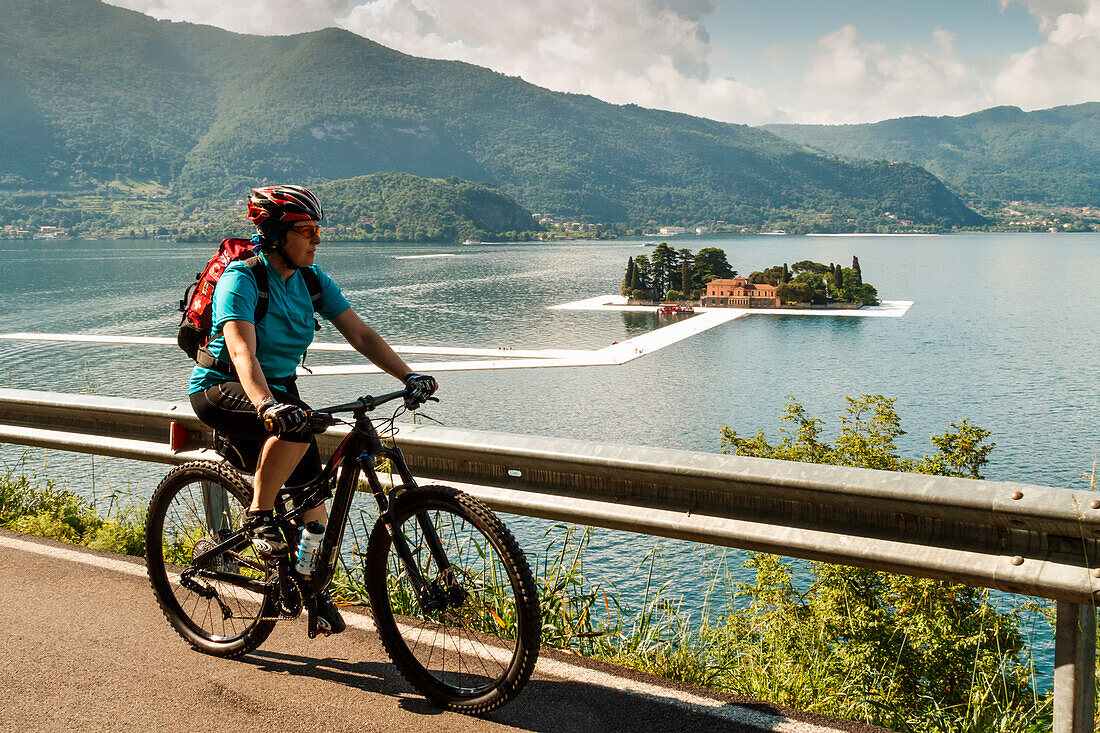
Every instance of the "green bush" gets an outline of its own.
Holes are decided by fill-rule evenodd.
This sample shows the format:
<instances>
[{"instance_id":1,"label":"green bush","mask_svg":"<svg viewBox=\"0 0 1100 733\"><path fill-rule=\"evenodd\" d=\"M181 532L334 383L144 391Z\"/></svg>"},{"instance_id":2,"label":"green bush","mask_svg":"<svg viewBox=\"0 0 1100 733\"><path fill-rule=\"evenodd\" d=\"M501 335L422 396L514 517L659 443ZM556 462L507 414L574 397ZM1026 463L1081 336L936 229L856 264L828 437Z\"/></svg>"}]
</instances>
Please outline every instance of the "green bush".
<instances>
[{"instance_id":1,"label":"green bush","mask_svg":"<svg viewBox=\"0 0 1100 733\"><path fill-rule=\"evenodd\" d=\"M718 641L712 646L713 663L731 670L725 685L730 691L818 712L882 725L901 731L1028 731L1042 728L1050 713L1050 698L1036 695L1018 611L999 611L989 590L959 584L815 562L808 564L808 578L796 583L793 565L770 555L752 554L745 565L756 571L755 583L741 585L735 594L749 604L725 616L715 628L701 631ZM831 443L822 439L823 420L811 418L793 397L784 410L780 441L772 444L762 432L746 439L727 426L721 430L722 451L738 455L973 478L979 478L994 444L986 441L990 433L963 420L930 440L937 451L914 459L900 456L894 439L904 435L893 398L867 394L848 399L838 435Z\"/></svg>"},{"instance_id":2,"label":"green bush","mask_svg":"<svg viewBox=\"0 0 1100 733\"><path fill-rule=\"evenodd\" d=\"M75 529L60 518L56 516L40 514L21 517L6 525L6 528L22 533L74 543L80 542L80 536Z\"/></svg>"},{"instance_id":3,"label":"green bush","mask_svg":"<svg viewBox=\"0 0 1100 733\"><path fill-rule=\"evenodd\" d=\"M144 556L144 527L140 522L129 520L124 522L114 521L106 521L94 529L85 539L84 544L90 548L134 556Z\"/></svg>"},{"instance_id":4,"label":"green bush","mask_svg":"<svg viewBox=\"0 0 1100 733\"><path fill-rule=\"evenodd\" d=\"M809 583L795 581L794 564L770 555L752 554L744 566L755 570L756 582L740 586L738 596L750 602L705 632L715 639L711 663L731 670L724 687L730 691L811 711L883 725L898 731L1027 730L1041 720L1044 704L1035 696L1017 611L998 611L988 590L944 582L819 563L809 563Z\"/></svg>"},{"instance_id":5,"label":"green bush","mask_svg":"<svg viewBox=\"0 0 1100 733\"><path fill-rule=\"evenodd\" d=\"M14 475L10 471L0 478L0 526L11 530L88 546L121 554L144 555L144 531L142 513L132 506L119 509L114 518L100 516L92 504L68 490L57 489L51 480L39 485L26 475Z\"/></svg>"}]
</instances>

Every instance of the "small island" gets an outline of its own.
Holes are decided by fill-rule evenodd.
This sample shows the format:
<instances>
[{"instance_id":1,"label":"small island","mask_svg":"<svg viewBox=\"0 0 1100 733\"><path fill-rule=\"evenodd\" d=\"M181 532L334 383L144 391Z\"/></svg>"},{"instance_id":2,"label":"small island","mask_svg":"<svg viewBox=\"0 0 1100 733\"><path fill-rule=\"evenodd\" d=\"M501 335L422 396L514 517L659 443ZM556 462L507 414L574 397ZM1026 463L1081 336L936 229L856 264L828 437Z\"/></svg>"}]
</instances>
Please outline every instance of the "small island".
<instances>
[{"instance_id":1,"label":"small island","mask_svg":"<svg viewBox=\"0 0 1100 733\"><path fill-rule=\"evenodd\" d=\"M663 241L650 254L628 258L621 294L633 305L666 305L742 308L802 308L855 309L878 304L877 290L863 279L858 257L853 256L851 267L846 268L834 263L824 264L804 259L789 266L786 262L742 277L730 265L723 250L716 248L705 248L694 254L690 249L676 250Z\"/></svg>"}]
</instances>

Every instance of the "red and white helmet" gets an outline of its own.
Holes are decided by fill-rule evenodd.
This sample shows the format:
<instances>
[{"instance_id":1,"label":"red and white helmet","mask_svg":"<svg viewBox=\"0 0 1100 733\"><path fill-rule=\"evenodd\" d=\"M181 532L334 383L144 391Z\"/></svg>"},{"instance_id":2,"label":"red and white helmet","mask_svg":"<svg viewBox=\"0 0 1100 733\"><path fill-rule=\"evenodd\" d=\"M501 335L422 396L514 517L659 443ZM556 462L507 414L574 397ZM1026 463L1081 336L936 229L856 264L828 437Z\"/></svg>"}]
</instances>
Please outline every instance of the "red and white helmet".
<instances>
[{"instance_id":1,"label":"red and white helmet","mask_svg":"<svg viewBox=\"0 0 1100 733\"><path fill-rule=\"evenodd\" d=\"M304 187L293 185L279 185L252 189L247 206L249 220L255 225L262 228L289 224L296 221L311 220L321 221L324 215L318 199Z\"/></svg>"}]
</instances>

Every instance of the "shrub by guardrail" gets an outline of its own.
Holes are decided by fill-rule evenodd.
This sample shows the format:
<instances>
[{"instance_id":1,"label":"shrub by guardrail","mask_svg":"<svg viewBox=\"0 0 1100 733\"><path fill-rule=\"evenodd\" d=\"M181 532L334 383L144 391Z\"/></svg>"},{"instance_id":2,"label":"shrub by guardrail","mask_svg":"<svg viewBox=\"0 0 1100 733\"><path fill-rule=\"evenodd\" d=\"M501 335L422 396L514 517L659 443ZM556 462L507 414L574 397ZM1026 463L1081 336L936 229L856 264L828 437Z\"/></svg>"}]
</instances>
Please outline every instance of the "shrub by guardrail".
<instances>
[{"instance_id":1,"label":"shrub by guardrail","mask_svg":"<svg viewBox=\"0 0 1100 733\"><path fill-rule=\"evenodd\" d=\"M112 501L107 517L101 516L93 503L66 489L58 489L52 480L40 481L22 474L18 475L8 468L0 479L0 527L16 531L78 544L96 549L137 556L144 556L144 513L132 503L116 504Z\"/></svg>"}]
</instances>

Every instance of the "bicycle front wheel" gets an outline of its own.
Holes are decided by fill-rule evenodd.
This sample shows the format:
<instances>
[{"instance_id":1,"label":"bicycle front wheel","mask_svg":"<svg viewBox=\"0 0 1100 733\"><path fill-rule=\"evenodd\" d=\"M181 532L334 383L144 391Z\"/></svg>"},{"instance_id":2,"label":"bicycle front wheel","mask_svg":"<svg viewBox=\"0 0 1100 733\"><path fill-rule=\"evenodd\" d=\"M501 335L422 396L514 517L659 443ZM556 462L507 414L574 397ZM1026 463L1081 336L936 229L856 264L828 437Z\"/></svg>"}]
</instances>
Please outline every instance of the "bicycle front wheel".
<instances>
[{"instance_id":1,"label":"bicycle front wheel","mask_svg":"<svg viewBox=\"0 0 1100 733\"><path fill-rule=\"evenodd\" d=\"M383 518L377 522L369 540L365 579L378 631L386 651L406 680L425 696L446 709L477 715L498 708L515 697L533 672L540 645L540 615L535 584L523 553L505 525L482 502L449 487L429 486L407 492L394 499L393 512L399 532L409 549L415 570L429 590L419 593L406 565L399 556ZM443 569L425 539L425 526L429 524L438 537L449 568Z\"/></svg>"},{"instance_id":2,"label":"bicycle front wheel","mask_svg":"<svg viewBox=\"0 0 1100 733\"><path fill-rule=\"evenodd\" d=\"M268 569L246 539L199 564L195 561L239 531L244 513L251 500L252 487L233 470L212 461L194 461L177 467L164 477L152 496L146 519L146 559L150 582L161 609L175 630L197 650L217 656L232 657L252 651L268 637L275 625L274 592L266 584Z\"/></svg>"}]
</instances>

